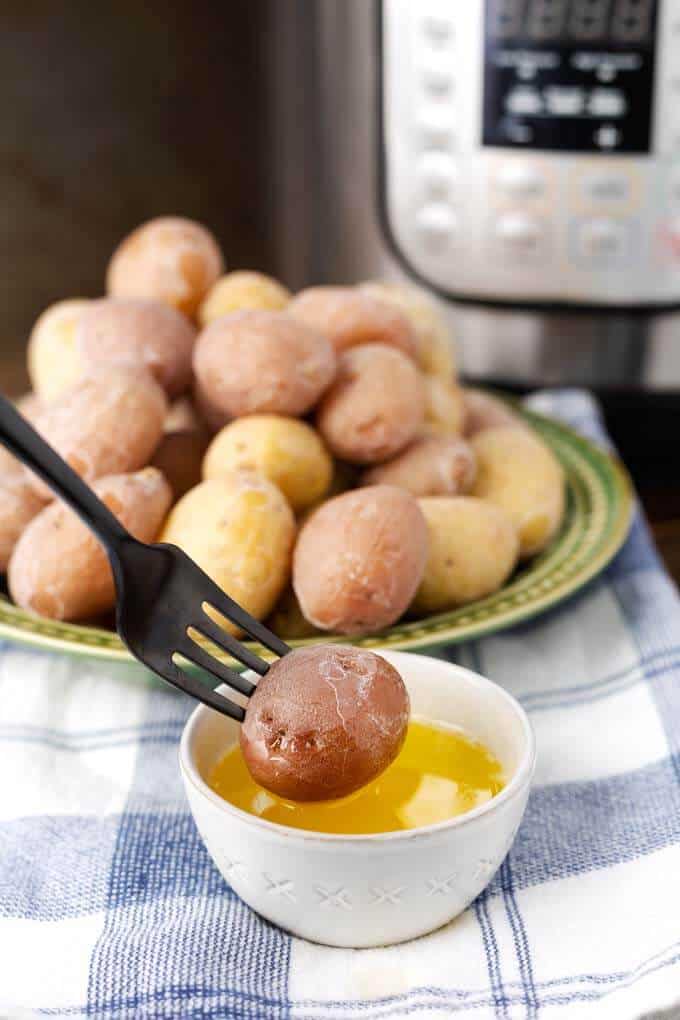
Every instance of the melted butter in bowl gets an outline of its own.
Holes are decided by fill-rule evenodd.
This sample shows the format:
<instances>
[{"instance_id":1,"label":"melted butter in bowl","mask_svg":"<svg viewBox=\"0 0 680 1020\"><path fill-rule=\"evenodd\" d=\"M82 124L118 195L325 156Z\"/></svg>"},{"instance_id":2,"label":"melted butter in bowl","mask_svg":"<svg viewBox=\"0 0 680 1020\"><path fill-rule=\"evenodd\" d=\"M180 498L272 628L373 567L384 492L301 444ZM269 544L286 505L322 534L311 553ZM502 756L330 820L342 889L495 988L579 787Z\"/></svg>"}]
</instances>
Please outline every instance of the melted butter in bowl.
<instances>
[{"instance_id":1,"label":"melted butter in bowl","mask_svg":"<svg viewBox=\"0 0 680 1020\"><path fill-rule=\"evenodd\" d=\"M272 822L310 831L339 834L372 834L417 828L450 819L467 812L489 800L502 790L505 780L500 762L484 745L456 727L414 718L409 725L405 742L397 757L381 775L349 796L331 801L296 802L279 798L256 783L249 773L238 745L234 745L215 765L208 781L211 788L224 799L242 810Z\"/></svg>"}]
</instances>

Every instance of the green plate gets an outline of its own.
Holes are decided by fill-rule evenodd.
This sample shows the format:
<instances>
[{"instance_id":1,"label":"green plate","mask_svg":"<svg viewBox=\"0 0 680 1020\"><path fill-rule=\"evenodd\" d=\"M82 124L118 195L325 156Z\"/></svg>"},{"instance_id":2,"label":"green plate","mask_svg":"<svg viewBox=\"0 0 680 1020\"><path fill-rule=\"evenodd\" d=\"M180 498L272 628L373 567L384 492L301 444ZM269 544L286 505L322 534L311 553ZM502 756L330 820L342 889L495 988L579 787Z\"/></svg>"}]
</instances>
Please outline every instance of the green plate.
<instances>
[{"instance_id":1,"label":"green plate","mask_svg":"<svg viewBox=\"0 0 680 1020\"><path fill-rule=\"evenodd\" d=\"M632 487L626 471L617 460L563 424L543 416L522 410L523 415L560 459L567 476L567 508L563 526L548 548L519 571L495 594L458 609L414 620L405 620L381 632L352 640L355 645L394 649L431 649L501 630L541 613L575 592L605 568L624 542L631 522L633 504ZM14 606L7 598L0 596L0 635L40 648L125 662L134 661L115 632L98 627L44 620ZM347 637L327 635L326 640L348 642ZM315 638L290 642L294 645L314 643ZM250 647L266 656L270 654L252 642Z\"/></svg>"}]
</instances>

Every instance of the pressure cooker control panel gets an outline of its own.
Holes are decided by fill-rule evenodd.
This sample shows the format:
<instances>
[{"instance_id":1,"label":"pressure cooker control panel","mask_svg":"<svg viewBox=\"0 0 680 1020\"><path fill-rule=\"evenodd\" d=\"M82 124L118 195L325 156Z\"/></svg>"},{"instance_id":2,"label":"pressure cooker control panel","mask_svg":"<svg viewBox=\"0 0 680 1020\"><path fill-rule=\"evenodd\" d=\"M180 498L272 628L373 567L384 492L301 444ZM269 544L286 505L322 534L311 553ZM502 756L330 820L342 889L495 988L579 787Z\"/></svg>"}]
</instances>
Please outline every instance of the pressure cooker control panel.
<instances>
[{"instance_id":1,"label":"pressure cooker control panel","mask_svg":"<svg viewBox=\"0 0 680 1020\"><path fill-rule=\"evenodd\" d=\"M519 302L559 302L624 306L680 304L680 0L418 0L383 0L381 7L382 200L388 230L403 259L425 281L454 297Z\"/></svg>"}]
</instances>

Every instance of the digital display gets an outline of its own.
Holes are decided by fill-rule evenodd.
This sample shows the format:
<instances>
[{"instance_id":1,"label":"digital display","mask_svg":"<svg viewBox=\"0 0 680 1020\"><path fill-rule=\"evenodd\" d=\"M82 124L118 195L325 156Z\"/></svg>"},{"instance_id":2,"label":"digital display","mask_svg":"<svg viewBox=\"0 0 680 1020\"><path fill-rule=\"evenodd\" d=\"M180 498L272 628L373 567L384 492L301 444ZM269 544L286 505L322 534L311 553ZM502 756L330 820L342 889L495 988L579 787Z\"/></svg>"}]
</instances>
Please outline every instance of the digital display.
<instances>
[{"instance_id":1,"label":"digital display","mask_svg":"<svg viewBox=\"0 0 680 1020\"><path fill-rule=\"evenodd\" d=\"M655 0L494 0L489 6L488 31L490 38L509 41L546 42L561 40L576 42L608 41L614 44L643 43L651 38Z\"/></svg>"},{"instance_id":2,"label":"digital display","mask_svg":"<svg viewBox=\"0 0 680 1020\"><path fill-rule=\"evenodd\" d=\"M483 145L536 149L603 152L648 152L651 138L656 0L486 0L483 123Z\"/></svg>"}]
</instances>

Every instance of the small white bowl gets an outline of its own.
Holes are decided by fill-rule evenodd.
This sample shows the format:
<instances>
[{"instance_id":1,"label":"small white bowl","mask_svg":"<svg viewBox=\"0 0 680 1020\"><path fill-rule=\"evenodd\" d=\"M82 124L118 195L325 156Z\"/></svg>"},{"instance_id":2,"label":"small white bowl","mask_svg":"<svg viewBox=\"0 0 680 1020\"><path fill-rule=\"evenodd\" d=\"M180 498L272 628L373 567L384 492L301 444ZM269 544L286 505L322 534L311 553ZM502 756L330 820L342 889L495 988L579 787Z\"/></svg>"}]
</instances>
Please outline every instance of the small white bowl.
<instances>
[{"instance_id":1,"label":"small white bowl","mask_svg":"<svg viewBox=\"0 0 680 1020\"><path fill-rule=\"evenodd\" d=\"M214 765L238 737L238 724L201 705L188 719L180 745L180 768L193 817L214 863L238 895L258 913L297 936L328 945L357 948L392 944L428 933L453 919L482 891L502 862L513 841L525 809L535 765L535 741L528 717L515 699L502 688L475 673L445 661L408 653L379 651L400 672L409 691L413 715L458 725L493 751L502 764L508 783L496 797L463 815L426 827L382 834L349 836L309 832L275 824L244 812L216 795L205 782Z\"/></svg>"}]
</instances>

